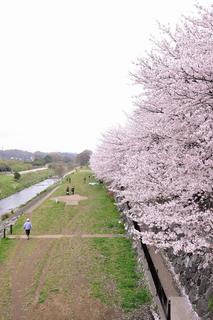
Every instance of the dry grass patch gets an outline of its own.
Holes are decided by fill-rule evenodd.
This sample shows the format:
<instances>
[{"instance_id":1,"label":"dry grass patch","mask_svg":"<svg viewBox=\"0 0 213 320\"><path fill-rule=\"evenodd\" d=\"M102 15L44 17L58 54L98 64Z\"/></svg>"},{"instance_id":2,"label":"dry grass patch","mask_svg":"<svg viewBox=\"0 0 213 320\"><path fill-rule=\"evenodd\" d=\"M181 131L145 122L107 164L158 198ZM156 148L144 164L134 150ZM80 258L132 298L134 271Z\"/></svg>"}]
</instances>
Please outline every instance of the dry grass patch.
<instances>
[{"instance_id":1,"label":"dry grass patch","mask_svg":"<svg viewBox=\"0 0 213 320\"><path fill-rule=\"evenodd\" d=\"M67 206L68 205L78 205L79 203L79 201L86 200L88 199L88 197L82 196L78 195L80 194L77 194L73 195L61 196L52 198L50 198L56 202L58 201L61 202L65 202Z\"/></svg>"}]
</instances>

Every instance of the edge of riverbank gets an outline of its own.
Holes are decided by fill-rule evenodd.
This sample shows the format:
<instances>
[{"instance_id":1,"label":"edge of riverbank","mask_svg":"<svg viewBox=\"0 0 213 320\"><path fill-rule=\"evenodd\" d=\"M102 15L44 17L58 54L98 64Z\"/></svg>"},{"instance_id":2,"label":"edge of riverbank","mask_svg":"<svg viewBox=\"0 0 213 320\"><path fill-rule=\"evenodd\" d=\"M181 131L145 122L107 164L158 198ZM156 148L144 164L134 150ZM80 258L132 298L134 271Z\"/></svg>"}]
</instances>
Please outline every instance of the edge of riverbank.
<instances>
[{"instance_id":1,"label":"edge of riverbank","mask_svg":"<svg viewBox=\"0 0 213 320\"><path fill-rule=\"evenodd\" d=\"M54 178L54 173L52 169L46 169L48 170L44 170L29 172L23 175L21 175L20 179L16 180L12 176L6 175L1 175L0 178L0 200L2 200L6 199L11 196L25 189L43 181L50 178Z\"/></svg>"},{"instance_id":2,"label":"edge of riverbank","mask_svg":"<svg viewBox=\"0 0 213 320\"><path fill-rule=\"evenodd\" d=\"M33 210L34 208L38 206L56 190L59 186L60 180L54 184L50 186L46 189L42 191L30 200L23 205L14 210L13 211L13 212L7 219L0 221L0 239L3 235L3 230L8 228L11 226L9 225L14 225L19 217L23 214Z\"/></svg>"}]
</instances>

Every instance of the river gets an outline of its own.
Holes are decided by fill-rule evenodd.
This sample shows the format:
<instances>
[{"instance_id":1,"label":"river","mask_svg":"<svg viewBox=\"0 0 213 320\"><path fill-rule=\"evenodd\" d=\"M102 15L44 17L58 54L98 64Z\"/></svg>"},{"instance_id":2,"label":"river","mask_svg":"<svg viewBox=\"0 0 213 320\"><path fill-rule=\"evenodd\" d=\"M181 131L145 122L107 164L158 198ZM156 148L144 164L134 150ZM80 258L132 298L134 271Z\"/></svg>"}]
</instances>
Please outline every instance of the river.
<instances>
[{"instance_id":1,"label":"river","mask_svg":"<svg viewBox=\"0 0 213 320\"><path fill-rule=\"evenodd\" d=\"M45 180L31 186L4 199L0 200L0 216L15 209L24 204L33 198L38 194L49 187L50 186L54 184L59 180L55 178L50 178Z\"/></svg>"}]
</instances>

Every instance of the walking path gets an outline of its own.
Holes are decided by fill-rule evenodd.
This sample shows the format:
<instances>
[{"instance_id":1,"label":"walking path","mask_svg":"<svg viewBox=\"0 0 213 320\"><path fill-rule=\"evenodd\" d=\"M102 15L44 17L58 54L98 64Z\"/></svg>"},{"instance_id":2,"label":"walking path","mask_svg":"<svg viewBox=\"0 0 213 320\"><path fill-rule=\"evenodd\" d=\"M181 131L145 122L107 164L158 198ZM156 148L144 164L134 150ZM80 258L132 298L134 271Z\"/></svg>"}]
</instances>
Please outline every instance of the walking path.
<instances>
[{"instance_id":1,"label":"walking path","mask_svg":"<svg viewBox=\"0 0 213 320\"><path fill-rule=\"evenodd\" d=\"M39 168L31 169L28 170L18 171L21 175L35 172L39 171L43 171L48 169L48 167L43 167ZM6 175L11 176L13 176L13 173L6 173Z\"/></svg>"},{"instance_id":2,"label":"walking path","mask_svg":"<svg viewBox=\"0 0 213 320\"><path fill-rule=\"evenodd\" d=\"M31 235L30 238L36 239L53 239L72 238L77 237L84 238L122 238L127 237L123 234L57 234L53 235L49 234L44 234L46 235ZM26 236L24 235L9 235L8 238L11 239L26 239Z\"/></svg>"},{"instance_id":3,"label":"walking path","mask_svg":"<svg viewBox=\"0 0 213 320\"><path fill-rule=\"evenodd\" d=\"M72 176L72 181L75 185L76 191L85 196L84 200L77 194L64 197L67 185L65 181L53 190L22 209L23 214L19 219L13 229L14 234L7 237L13 241L5 241L5 245L9 245L9 255L0 266L0 319L9 320L9 319L22 320L30 318L34 320L63 320L67 319L74 320L134 320L138 319L151 320L150 305L140 304L126 314L121 303L123 298L117 291L119 277L108 274L108 263L114 267L117 263L116 273L121 268L117 261L121 255L121 265L130 259L125 256L125 261L119 248L128 252L127 243L122 226L118 221L119 217L112 202L107 196L105 190L102 186L95 188L81 182L87 173L77 173ZM27 236L23 234L23 222L27 216L31 219L33 226L29 241L25 241ZM81 200L78 204L74 205L74 200ZM134 289L129 289L135 296ZM142 290L140 286L135 290Z\"/></svg>"},{"instance_id":4,"label":"walking path","mask_svg":"<svg viewBox=\"0 0 213 320\"><path fill-rule=\"evenodd\" d=\"M167 297L171 300L171 320L183 320L183 314L184 316L184 320L194 320L198 318L190 307L188 301L180 292L172 276L171 272L169 272L168 267L165 262L160 253L156 253L154 247L149 247L149 252L156 268L163 287ZM29 238L36 239L49 239L82 238L123 238L127 236L123 234L95 234L75 233L72 234L53 234L33 235ZM9 235L8 238L13 239L26 240L26 235ZM165 319L162 311L161 313L161 320Z\"/></svg>"},{"instance_id":5,"label":"walking path","mask_svg":"<svg viewBox=\"0 0 213 320\"><path fill-rule=\"evenodd\" d=\"M91 297L89 289L88 275L93 274L93 269L97 267L95 263L103 259L103 255L97 256L96 260L92 260L93 251L91 251L90 242L94 238L112 239L117 238L125 239L126 235L112 229L102 228L100 220L96 221L100 210L106 210L102 203L97 209L97 215L93 216L94 208L89 206L88 200L82 201L76 206L69 205L79 195L71 196L57 195L61 192L56 193L55 197L51 200L51 196L60 186L58 186L49 193L23 210L36 224L30 236L31 241L25 241L27 236L20 234L8 235L14 245L13 254L4 271L0 265L0 282L4 284L0 290L0 307L8 303L8 307L4 307L7 313L11 307L12 319L24 320L26 315L31 315L33 320L44 320L56 318L60 320L68 319L68 315L75 320L83 320L87 319L96 320L128 320L122 311L114 306L110 307ZM172 320L192 320L196 319L190 309L185 297L181 296L166 263L160 254L155 252L153 248L149 247L149 251L166 294L171 301ZM5 270L9 270L8 276L11 280L11 301L7 298L5 304L1 304L1 298L5 292L4 282L7 277ZM79 188L80 193L92 198L96 206L98 199L87 193L90 187L83 184ZM45 213L52 208L48 217L48 224L44 225L39 232L38 227L45 222ZM48 197L51 201L44 204L42 210L35 211ZM146 315L133 319L151 319ZM107 280L107 290L114 290ZM105 224L114 224L107 217ZM62 288L68 291L69 295L64 294ZM160 319L165 320L163 312ZM80 188L85 188L85 194ZM59 205L55 200L61 200ZM66 184L61 186L65 190ZM42 296L48 293L48 297ZM6 315L4 319L9 319ZM71 316L70 309L73 312Z\"/></svg>"},{"instance_id":6,"label":"walking path","mask_svg":"<svg viewBox=\"0 0 213 320\"><path fill-rule=\"evenodd\" d=\"M47 167L44 167L40 168L33 169L21 171L18 172L22 175L23 174L25 174L34 172L46 170L49 168Z\"/></svg>"}]
</instances>

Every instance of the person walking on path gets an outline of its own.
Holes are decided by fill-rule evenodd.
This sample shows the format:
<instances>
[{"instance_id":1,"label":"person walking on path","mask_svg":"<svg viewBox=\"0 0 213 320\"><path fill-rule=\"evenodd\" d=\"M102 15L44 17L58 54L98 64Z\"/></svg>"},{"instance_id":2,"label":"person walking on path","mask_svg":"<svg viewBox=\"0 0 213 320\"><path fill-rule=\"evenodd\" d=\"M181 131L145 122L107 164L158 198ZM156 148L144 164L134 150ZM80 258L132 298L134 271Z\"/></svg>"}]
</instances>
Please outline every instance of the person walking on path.
<instances>
[{"instance_id":1,"label":"person walking on path","mask_svg":"<svg viewBox=\"0 0 213 320\"><path fill-rule=\"evenodd\" d=\"M69 187L70 186L67 186L66 191L66 195L69 195L70 194Z\"/></svg>"},{"instance_id":2,"label":"person walking on path","mask_svg":"<svg viewBox=\"0 0 213 320\"><path fill-rule=\"evenodd\" d=\"M25 232L27 236L27 240L29 240L30 231L32 227L32 224L29 218L27 218L26 222L25 222L23 227L24 227Z\"/></svg>"}]
</instances>

